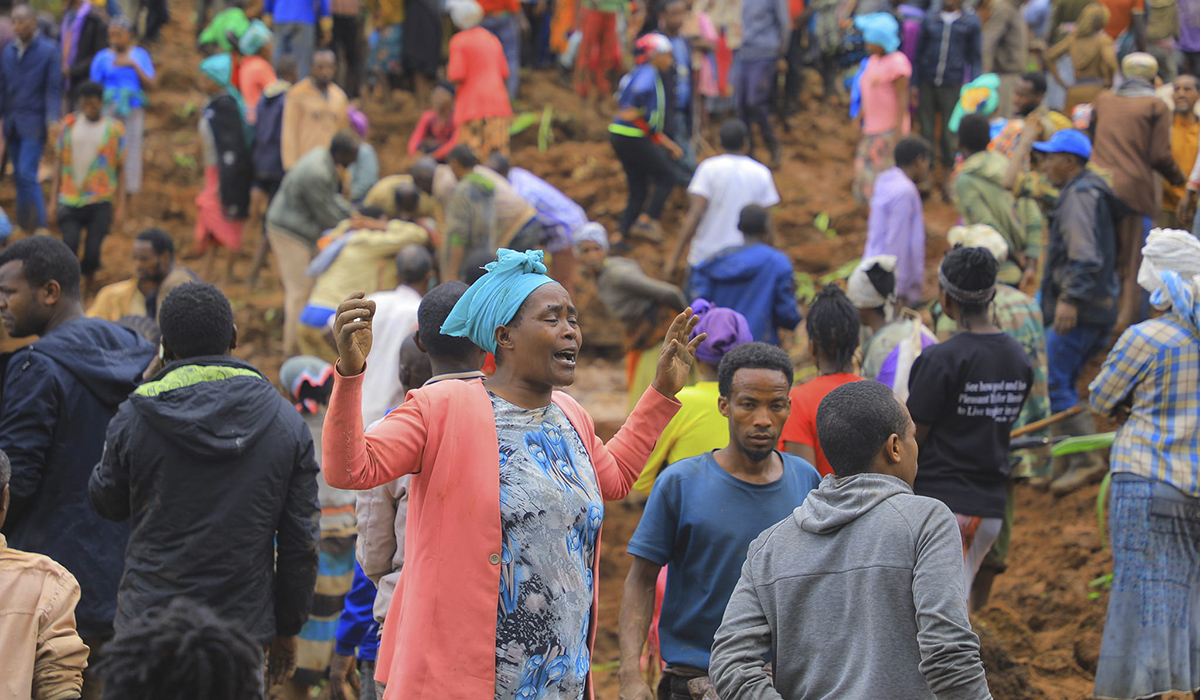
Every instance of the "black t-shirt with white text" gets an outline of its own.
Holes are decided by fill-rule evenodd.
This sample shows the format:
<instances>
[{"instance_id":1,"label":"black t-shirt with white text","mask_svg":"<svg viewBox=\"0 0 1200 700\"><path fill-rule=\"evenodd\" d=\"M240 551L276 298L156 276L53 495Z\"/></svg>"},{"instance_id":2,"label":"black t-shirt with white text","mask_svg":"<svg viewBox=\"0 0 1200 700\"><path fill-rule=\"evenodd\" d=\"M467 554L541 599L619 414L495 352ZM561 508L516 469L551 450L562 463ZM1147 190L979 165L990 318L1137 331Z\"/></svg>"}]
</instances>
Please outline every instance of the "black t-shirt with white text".
<instances>
[{"instance_id":1,"label":"black t-shirt with white text","mask_svg":"<svg viewBox=\"0 0 1200 700\"><path fill-rule=\"evenodd\" d=\"M920 449L914 493L942 500L955 514L992 518L1004 518L1006 499L1005 483L1011 472L1008 451L1011 430L1033 385L1033 367L1021 345L1006 333L984 334L965 332L924 350L910 371L908 407L914 422L930 426L929 434Z\"/></svg>"}]
</instances>

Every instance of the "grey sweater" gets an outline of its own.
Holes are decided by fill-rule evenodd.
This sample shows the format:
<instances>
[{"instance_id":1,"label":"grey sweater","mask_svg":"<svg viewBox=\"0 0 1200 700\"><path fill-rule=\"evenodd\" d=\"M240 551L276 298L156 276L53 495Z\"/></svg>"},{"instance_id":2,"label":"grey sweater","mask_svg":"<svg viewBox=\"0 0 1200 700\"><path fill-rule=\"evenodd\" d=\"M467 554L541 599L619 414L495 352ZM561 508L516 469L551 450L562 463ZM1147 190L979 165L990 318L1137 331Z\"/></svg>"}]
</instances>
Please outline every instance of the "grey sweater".
<instances>
[{"instance_id":1,"label":"grey sweater","mask_svg":"<svg viewBox=\"0 0 1200 700\"><path fill-rule=\"evenodd\" d=\"M863 474L841 479L828 476L789 517L764 532L751 544L742 572L714 641L709 672L723 700L808 700L879 697L912 699L990 700L977 637L970 628L963 585L962 544L954 516L941 501L913 495L911 488L898 478L876 474ZM764 659L769 653L774 661L774 685L764 672Z\"/></svg>"}]
</instances>

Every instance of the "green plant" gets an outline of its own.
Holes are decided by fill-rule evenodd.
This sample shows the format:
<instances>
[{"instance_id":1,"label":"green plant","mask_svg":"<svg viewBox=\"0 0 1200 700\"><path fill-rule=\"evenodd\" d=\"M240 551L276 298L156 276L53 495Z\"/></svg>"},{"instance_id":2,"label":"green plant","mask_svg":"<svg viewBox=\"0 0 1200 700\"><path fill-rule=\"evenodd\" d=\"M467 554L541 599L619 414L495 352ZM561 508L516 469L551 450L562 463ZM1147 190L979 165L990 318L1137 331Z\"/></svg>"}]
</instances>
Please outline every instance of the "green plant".
<instances>
[{"instance_id":1,"label":"green plant","mask_svg":"<svg viewBox=\"0 0 1200 700\"><path fill-rule=\"evenodd\" d=\"M176 166L189 170L194 170L198 167L195 159L192 155L185 153L175 153L172 157Z\"/></svg>"},{"instance_id":2,"label":"green plant","mask_svg":"<svg viewBox=\"0 0 1200 700\"><path fill-rule=\"evenodd\" d=\"M821 276L818 280L822 286L838 281L846 279L851 275L860 262L861 258L856 258L845 263L834 270Z\"/></svg>"},{"instance_id":3,"label":"green plant","mask_svg":"<svg viewBox=\"0 0 1200 700\"><path fill-rule=\"evenodd\" d=\"M539 129L538 138L538 146L539 152L545 152L548 148L549 144L553 142L554 138L552 128L552 119L553 111L552 107L547 106L543 112Z\"/></svg>"},{"instance_id":4,"label":"green plant","mask_svg":"<svg viewBox=\"0 0 1200 700\"><path fill-rule=\"evenodd\" d=\"M820 212L815 218L813 222L814 227L824 234L826 239L831 239L836 237L837 233L836 229L830 228L831 220L829 215L824 212Z\"/></svg>"},{"instance_id":5,"label":"green plant","mask_svg":"<svg viewBox=\"0 0 1200 700\"><path fill-rule=\"evenodd\" d=\"M510 127L510 136L514 136L520 133L539 122L539 115L533 112L522 112L514 118Z\"/></svg>"},{"instance_id":6,"label":"green plant","mask_svg":"<svg viewBox=\"0 0 1200 700\"><path fill-rule=\"evenodd\" d=\"M814 301L819 290L826 285L836 281L847 279L861 261L858 257L847 262L835 269L816 278L812 274L805 272L798 272L794 274L794 280L796 291L796 298L802 305L809 305Z\"/></svg>"},{"instance_id":7,"label":"green plant","mask_svg":"<svg viewBox=\"0 0 1200 700\"><path fill-rule=\"evenodd\" d=\"M197 106L195 102L190 101L185 104L178 107L174 110L175 115L183 119L189 119L197 112Z\"/></svg>"}]
</instances>

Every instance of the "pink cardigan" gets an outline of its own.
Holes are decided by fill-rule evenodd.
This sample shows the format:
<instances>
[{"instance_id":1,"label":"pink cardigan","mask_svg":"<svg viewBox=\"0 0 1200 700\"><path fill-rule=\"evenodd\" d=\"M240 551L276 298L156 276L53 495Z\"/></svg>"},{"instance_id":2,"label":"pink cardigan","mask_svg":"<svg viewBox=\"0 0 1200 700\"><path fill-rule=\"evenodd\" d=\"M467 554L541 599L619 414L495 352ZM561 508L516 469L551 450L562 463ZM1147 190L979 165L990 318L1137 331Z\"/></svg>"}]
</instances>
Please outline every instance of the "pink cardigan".
<instances>
[{"instance_id":1,"label":"pink cardigan","mask_svg":"<svg viewBox=\"0 0 1200 700\"><path fill-rule=\"evenodd\" d=\"M481 380L441 382L409 393L407 400L364 436L361 415L362 373L352 378L337 375L323 430L323 474L332 487L366 490L411 473L405 566L384 623L376 679L387 683L386 700L479 700L495 696L495 632L500 581L500 524L498 439L490 399ZM607 445L596 438L594 423L585 410L567 394L555 391L552 401L561 408L587 446L603 497L609 501L626 497L660 435L681 404L649 388L621 429ZM595 585L588 648L594 644L599 588ZM597 538L594 580L598 583L600 543ZM586 698L594 697L590 675Z\"/></svg>"}]
</instances>

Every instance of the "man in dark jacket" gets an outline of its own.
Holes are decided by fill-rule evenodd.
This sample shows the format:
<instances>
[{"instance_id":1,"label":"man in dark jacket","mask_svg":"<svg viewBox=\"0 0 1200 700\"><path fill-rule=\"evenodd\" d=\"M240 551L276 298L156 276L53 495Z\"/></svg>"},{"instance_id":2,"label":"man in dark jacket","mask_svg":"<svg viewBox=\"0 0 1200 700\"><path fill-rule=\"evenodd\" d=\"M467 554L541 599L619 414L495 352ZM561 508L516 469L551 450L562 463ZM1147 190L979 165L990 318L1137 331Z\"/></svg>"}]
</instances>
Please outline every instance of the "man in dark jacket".
<instances>
[{"instance_id":1,"label":"man in dark jacket","mask_svg":"<svg viewBox=\"0 0 1200 700\"><path fill-rule=\"evenodd\" d=\"M73 107L75 100L74 92L77 87L89 79L92 61L99 52L108 46L108 22L103 3L94 4L85 0L68 0L64 5L60 36L60 46L66 45L63 54L63 71L69 93L68 103Z\"/></svg>"},{"instance_id":2,"label":"man in dark jacket","mask_svg":"<svg viewBox=\"0 0 1200 700\"><path fill-rule=\"evenodd\" d=\"M38 33L36 17L28 5L20 4L13 8L11 15L16 36L0 53L0 117L16 184L16 223L30 233L46 226L45 204L38 178L38 168L47 136L56 126L60 116L63 80L62 71L62 57L55 43Z\"/></svg>"},{"instance_id":3,"label":"man in dark jacket","mask_svg":"<svg viewBox=\"0 0 1200 700\"><path fill-rule=\"evenodd\" d=\"M716 306L734 309L745 316L756 341L779 344L778 329L793 330L800 324L801 317L796 300L794 271L790 258L767 242L770 228L768 211L756 205L749 205L741 211L738 226L745 239L745 245L727 249L693 269L690 284L691 297L707 299Z\"/></svg>"},{"instance_id":4,"label":"man in dark jacket","mask_svg":"<svg viewBox=\"0 0 1200 700\"><path fill-rule=\"evenodd\" d=\"M1072 129L1056 132L1049 141L1036 143L1033 148L1045 154L1042 168L1051 184L1061 190L1050 219L1050 229L1041 292L1042 312L1046 326L1047 376L1052 413L1059 413L1078 404L1077 380L1090 358L1105 348L1118 314L1119 283L1116 258L1116 223L1130 211L1099 175L1087 168L1092 146L1084 133ZM1056 471L1067 471L1051 484L1052 491L1063 494L1083 485L1106 470L1103 461L1091 453L1083 453L1056 467ZM1061 435L1083 435L1096 433L1090 413L1085 411L1057 425Z\"/></svg>"},{"instance_id":5,"label":"man in dark jacket","mask_svg":"<svg viewBox=\"0 0 1200 700\"><path fill-rule=\"evenodd\" d=\"M112 624L117 602L117 587L124 564L128 526L104 521L87 503L86 480L102 453L107 425L153 358L155 348L133 331L102 319L85 318L79 295L81 271L75 254L62 242L49 236L37 236L18 241L0 252L0 320L11 337L41 336L37 341L15 352L8 361L0 396L0 449L8 454L12 463L11 510L3 529L12 547L49 556L71 571L81 584L82 597L77 610L78 630L90 647L112 635Z\"/></svg>"},{"instance_id":6,"label":"man in dark jacket","mask_svg":"<svg viewBox=\"0 0 1200 700\"><path fill-rule=\"evenodd\" d=\"M251 193L251 216L256 223L249 228L261 228L262 232L259 238L248 282L251 288L256 287L259 273L266 261L266 256L270 249L265 232L265 217L268 206L278 190L285 172L282 163L281 146L283 115L287 91L296 80L297 66L294 57L282 56L276 66L277 81L264 89L256 108L255 137L252 155L254 174L254 184Z\"/></svg>"},{"instance_id":7,"label":"man in dark jacket","mask_svg":"<svg viewBox=\"0 0 1200 700\"><path fill-rule=\"evenodd\" d=\"M88 488L93 507L106 519L133 521L115 624L118 634L144 612L183 595L210 605L218 616L242 626L259 644L269 644L272 682L282 682L295 667L296 635L308 618L317 575L319 526L318 471L311 434L299 414L254 367L227 354L237 345L229 300L214 286L196 281L180 286L164 300L159 317L165 366L152 381L142 385L118 411L109 428L103 458L95 469Z\"/></svg>"},{"instance_id":8,"label":"man in dark jacket","mask_svg":"<svg viewBox=\"0 0 1200 700\"><path fill-rule=\"evenodd\" d=\"M959 98L962 84L982 75L982 26L979 18L973 11L961 9L961 0L944 0L941 12L928 12L921 26L911 83L918 88L918 113L921 135L930 142L934 142L936 128L940 124L940 159L948 176L954 162L955 152L954 136L949 127L949 119Z\"/></svg>"}]
</instances>

